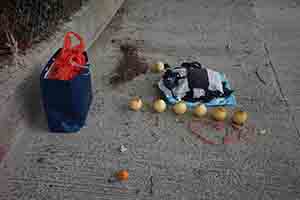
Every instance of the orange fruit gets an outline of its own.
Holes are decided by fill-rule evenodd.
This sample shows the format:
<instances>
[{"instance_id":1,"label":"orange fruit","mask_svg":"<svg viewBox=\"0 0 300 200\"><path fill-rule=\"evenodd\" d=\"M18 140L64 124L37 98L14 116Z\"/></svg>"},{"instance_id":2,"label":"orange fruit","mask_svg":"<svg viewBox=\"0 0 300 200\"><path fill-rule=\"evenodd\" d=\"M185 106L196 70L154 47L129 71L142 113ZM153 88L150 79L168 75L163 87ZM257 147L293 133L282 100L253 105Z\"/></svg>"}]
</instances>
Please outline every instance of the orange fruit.
<instances>
[{"instance_id":1,"label":"orange fruit","mask_svg":"<svg viewBox=\"0 0 300 200\"><path fill-rule=\"evenodd\" d=\"M121 170L116 173L116 178L120 181L127 181L129 178L129 174L127 170Z\"/></svg>"}]
</instances>

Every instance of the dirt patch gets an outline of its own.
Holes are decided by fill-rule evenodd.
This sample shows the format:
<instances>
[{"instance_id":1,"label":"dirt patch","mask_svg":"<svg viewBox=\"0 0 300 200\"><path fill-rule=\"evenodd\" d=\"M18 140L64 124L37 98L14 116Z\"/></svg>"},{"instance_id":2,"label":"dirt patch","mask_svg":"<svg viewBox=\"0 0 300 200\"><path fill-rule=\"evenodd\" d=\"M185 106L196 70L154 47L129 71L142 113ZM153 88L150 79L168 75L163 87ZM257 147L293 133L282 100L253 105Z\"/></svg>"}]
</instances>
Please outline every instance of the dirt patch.
<instances>
[{"instance_id":1,"label":"dirt patch","mask_svg":"<svg viewBox=\"0 0 300 200\"><path fill-rule=\"evenodd\" d=\"M240 126L224 123L226 122L219 122L213 121L206 119L196 120L194 119L188 123L188 127L193 134L204 144L236 144L240 143L247 144L252 144L256 142L257 135L257 131L255 126L251 124L248 124L244 126Z\"/></svg>"},{"instance_id":2,"label":"dirt patch","mask_svg":"<svg viewBox=\"0 0 300 200\"><path fill-rule=\"evenodd\" d=\"M141 53L140 49L136 46L131 44L124 44L120 46L120 49L123 55L116 68L111 78L110 79L110 83L115 86L116 86L122 83L133 80L136 77L147 72L149 66L146 61L141 55Z\"/></svg>"}]
</instances>

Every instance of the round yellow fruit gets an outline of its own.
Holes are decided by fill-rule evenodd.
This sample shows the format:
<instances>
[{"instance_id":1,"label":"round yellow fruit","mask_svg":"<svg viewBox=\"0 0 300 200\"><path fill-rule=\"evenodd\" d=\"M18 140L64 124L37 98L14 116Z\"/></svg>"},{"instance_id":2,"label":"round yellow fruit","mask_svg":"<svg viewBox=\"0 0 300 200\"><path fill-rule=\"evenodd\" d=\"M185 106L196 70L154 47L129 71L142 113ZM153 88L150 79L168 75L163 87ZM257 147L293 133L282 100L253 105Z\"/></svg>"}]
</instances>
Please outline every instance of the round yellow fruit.
<instances>
[{"instance_id":1,"label":"round yellow fruit","mask_svg":"<svg viewBox=\"0 0 300 200\"><path fill-rule=\"evenodd\" d=\"M239 110L235 112L232 119L233 123L237 124L238 125L242 125L247 121L248 117L248 116L247 112L240 110Z\"/></svg>"},{"instance_id":2,"label":"round yellow fruit","mask_svg":"<svg viewBox=\"0 0 300 200\"><path fill-rule=\"evenodd\" d=\"M212 113L212 117L217 121L224 121L226 119L227 115L227 111L226 109L222 107L218 107L218 108L213 109Z\"/></svg>"},{"instance_id":3,"label":"round yellow fruit","mask_svg":"<svg viewBox=\"0 0 300 200\"><path fill-rule=\"evenodd\" d=\"M155 63L152 70L154 71L152 72L157 72L158 73L164 71L165 67L164 68L164 63L162 62L159 62Z\"/></svg>"},{"instance_id":4,"label":"round yellow fruit","mask_svg":"<svg viewBox=\"0 0 300 200\"><path fill-rule=\"evenodd\" d=\"M129 103L130 110L131 109L135 111L137 111L141 109L143 105L142 100L138 97L134 97L136 98L131 99Z\"/></svg>"},{"instance_id":5,"label":"round yellow fruit","mask_svg":"<svg viewBox=\"0 0 300 200\"><path fill-rule=\"evenodd\" d=\"M187 110L187 105L183 102L178 102L180 103L176 103L173 107L173 110L176 114L181 115L179 114L184 114Z\"/></svg>"},{"instance_id":6,"label":"round yellow fruit","mask_svg":"<svg viewBox=\"0 0 300 200\"><path fill-rule=\"evenodd\" d=\"M164 100L160 99L159 99L155 101L153 105L154 110L159 113L164 112L166 110L167 106Z\"/></svg>"},{"instance_id":7,"label":"round yellow fruit","mask_svg":"<svg viewBox=\"0 0 300 200\"><path fill-rule=\"evenodd\" d=\"M198 105L194 110L194 115L198 117L202 117L206 115L207 111L207 106L206 108L205 104L200 104L202 105Z\"/></svg>"}]
</instances>

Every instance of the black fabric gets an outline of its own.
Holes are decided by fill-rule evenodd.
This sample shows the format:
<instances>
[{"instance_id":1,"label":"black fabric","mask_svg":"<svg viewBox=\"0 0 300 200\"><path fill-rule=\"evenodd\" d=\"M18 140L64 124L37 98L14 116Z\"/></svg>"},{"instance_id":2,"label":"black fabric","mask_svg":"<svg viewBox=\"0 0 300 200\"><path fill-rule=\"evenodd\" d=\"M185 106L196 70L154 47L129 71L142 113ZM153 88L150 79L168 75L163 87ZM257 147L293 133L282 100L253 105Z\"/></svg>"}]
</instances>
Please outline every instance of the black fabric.
<instances>
[{"instance_id":1,"label":"black fabric","mask_svg":"<svg viewBox=\"0 0 300 200\"><path fill-rule=\"evenodd\" d=\"M176 98L174 94L172 89L178 86L179 84L179 80L182 79L186 78L187 77L183 77L177 72L173 71L170 69L169 69L164 73L163 78L163 82L166 88L167 88L171 91L174 98Z\"/></svg>"},{"instance_id":2,"label":"black fabric","mask_svg":"<svg viewBox=\"0 0 300 200\"><path fill-rule=\"evenodd\" d=\"M165 69L167 69L171 68L169 64L167 63L165 63L164 66Z\"/></svg>"},{"instance_id":3,"label":"black fabric","mask_svg":"<svg viewBox=\"0 0 300 200\"><path fill-rule=\"evenodd\" d=\"M210 87L209 87L211 83L209 81L208 72L206 68L203 68L201 64L197 62L185 62L181 64L181 67L177 67L172 69L168 69L163 76L163 82L164 86L170 90L173 95L174 98L176 98L173 93L173 91L177 86L178 88L179 80L187 77L188 85L190 89L182 99L182 100L192 102L196 102L200 101L201 102L206 103L214 99L215 98L226 97L230 96L233 92L233 90L229 90L226 86L225 88L225 82L222 83L223 93L222 91L214 90L209 90ZM194 90L194 89L203 89L205 93L206 94L200 97L196 98L195 99ZM181 77L179 73L175 71L175 69L179 69L181 68L185 68L187 72L187 76L185 77Z\"/></svg>"},{"instance_id":4,"label":"black fabric","mask_svg":"<svg viewBox=\"0 0 300 200\"><path fill-rule=\"evenodd\" d=\"M226 87L226 83L224 82L222 82L223 88L223 92L224 92L222 97L227 97L231 95L234 91L229 89Z\"/></svg>"},{"instance_id":5,"label":"black fabric","mask_svg":"<svg viewBox=\"0 0 300 200\"><path fill-rule=\"evenodd\" d=\"M209 81L207 71L205 68L195 68L191 67L187 69L188 75L187 74L189 86L191 88L201 88L205 90L205 91L208 90L209 85Z\"/></svg>"},{"instance_id":6,"label":"black fabric","mask_svg":"<svg viewBox=\"0 0 300 200\"><path fill-rule=\"evenodd\" d=\"M189 62L185 62L181 64L181 66L187 69L191 68L195 68L202 69L202 65L198 62L193 62L187 63Z\"/></svg>"}]
</instances>

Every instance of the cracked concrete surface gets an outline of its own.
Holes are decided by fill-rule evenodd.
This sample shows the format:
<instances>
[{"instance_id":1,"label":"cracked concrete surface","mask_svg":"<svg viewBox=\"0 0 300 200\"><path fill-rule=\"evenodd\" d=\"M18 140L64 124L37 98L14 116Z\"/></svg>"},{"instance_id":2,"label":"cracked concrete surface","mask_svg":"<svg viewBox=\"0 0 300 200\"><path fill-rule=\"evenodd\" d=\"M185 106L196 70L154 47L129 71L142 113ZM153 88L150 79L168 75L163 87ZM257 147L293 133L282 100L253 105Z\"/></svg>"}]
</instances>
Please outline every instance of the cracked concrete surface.
<instances>
[{"instance_id":1,"label":"cracked concrete surface","mask_svg":"<svg viewBox=\"0 0 300 200\"><path fill-rule=\"evenodd\" d=\"M46 132L43 114L36 117L36 122L19 137L14 147L4 161L0 173L0 199L197 199L300 199L300 184L299 109L299 67L300 29L297 25L300 7L298 1L260 0L255 1L211 0L166 0L140 1L128 0L93 46L89 51L93 65L95 96L89 117L87 126L77 135L54 135ZM140 112L132 112L128 110L127 103L131 96L140 95L145 101L150 102L156 94L153 84L159 79L159 75L148 73L114 90L109 84L109 78L120 57L119 44L129 41L138 45L150 64L160 59L173 65L185 60L196 60L216 70L225 72L235 89L239 105L248 111L251 117L250 122L258 128L268 129L268 134L257 137L255 144L222 145L204 145L192 135L184 123L179 123L171 111L157 115L147 108ZM129 170L130 178L127 183L108 182L113 172L124 167ZM122 143L129 149L124 153L120 153L119 148Z\"/></svg>"},{"instance_id":2,"label":"cracked concrete surface","mask_svg":"<svg viewBox=\"0 0 300 200\"><path fill-rule=\"evenodd\" d=\"M298 12L299 6L299 1L294 0L284 1L277 1L258 1L255 9L258 17L259 17L264 25L264 29L265 39L268 44L270 61L276 65L273 69L275 78L277 76L277 84L281 91L281 94L284 99L286 104L289 109L293 123L296 128L297 133L300 138L299 123L299 102L300 98L299 93L299 58L298 54L300 45L299 46L300 37L299 33L300 31L296 24L300 16ZM272 7L267 6L272 3Z\"/></svg>"}]
</instances>

